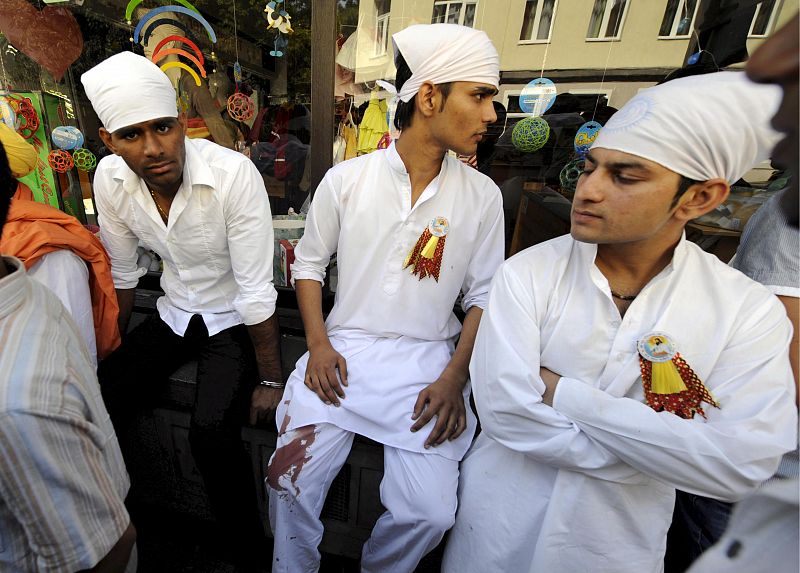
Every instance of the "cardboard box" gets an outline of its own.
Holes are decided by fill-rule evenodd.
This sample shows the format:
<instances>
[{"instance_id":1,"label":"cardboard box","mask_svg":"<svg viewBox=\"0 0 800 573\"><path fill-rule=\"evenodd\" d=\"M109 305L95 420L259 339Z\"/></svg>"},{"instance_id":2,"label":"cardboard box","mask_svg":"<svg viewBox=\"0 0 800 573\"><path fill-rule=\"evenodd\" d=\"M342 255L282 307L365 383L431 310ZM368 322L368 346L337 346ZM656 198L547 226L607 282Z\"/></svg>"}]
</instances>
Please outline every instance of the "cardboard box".
<instances>
[{"instance_id":1,"label":"cardboard box","mask_svg":"<svg viewBox=\"0 0 800 573\"><path fill-rule=\"evenodd\" d=\"M295 261L294 249L300 239L282 239L279 243L279 258L280 262L277 275L276 286L291 286L291 264Z\"/></svg>"}]
</instances>

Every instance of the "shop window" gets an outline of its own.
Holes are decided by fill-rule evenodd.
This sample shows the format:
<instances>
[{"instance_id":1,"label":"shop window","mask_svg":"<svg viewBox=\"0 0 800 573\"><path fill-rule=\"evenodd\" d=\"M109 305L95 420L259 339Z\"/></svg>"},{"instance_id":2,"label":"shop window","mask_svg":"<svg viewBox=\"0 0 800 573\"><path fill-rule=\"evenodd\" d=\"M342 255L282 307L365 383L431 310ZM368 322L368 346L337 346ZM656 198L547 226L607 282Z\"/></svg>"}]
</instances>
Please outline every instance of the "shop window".
<instances>
[{"instance_id":1,"label":"shop window","mask_svg":"<svg viewBox=\"0 0 800 573\"><path fill-rule=\"evenodd\" d=\"M389 16L391 4L391 0L375 0L376 19L373 56L381 56L386 54L388 49L389 27Z\"/></svg>"},{"instance_id":2,"label":"shop window","mask_svg":"<svg viewBox=\"0 0 800 573\"><path fill-rule=\"evenodd\" d=\"M757 5L756 9L748 36L751 37L767 37L774 27L775 19L778 11L777 9L779 3L775 0L765 0Z\"/></svg>"},{"instance_id":3,"label":"shop window","mask_svg":"<svg viewBox=\"0 0 800 573\"><path fill-rule=\"evenodd\" d=\"M520 35L520 42L534 42L549 41L556 8L557 0L527 0Z\"/></svg>"},{"instance_id":4,"label":"shop window","mask_svg":"<svg viewBox=\"0 0 800 573\"><path fill-rule=\"evenodd\" d=\"M472 27L474 23L478 1L468 2L440 1L435 1L433 8L432 23L452 23Z\"/></svg>"},{"instance_id":5,"label":"shop window","mask_svg":"<svg viewBox=\"0 0 800 573\"><path fill-rule=\"evenodd\" d=\"M628 4L627 0L595 0L587 35L587 39L610 40L616 40L620 39L622 29L622 25L627 11Z\"/></svg>"},{"instance_id":6,"label":"shop window","mask_svg":"<svg viewBox=\"0 0 800 573\"><path fill-rule=\"evenodd\" d=\"M659 32L659 38L687 38L691 35L693 28L697 10L699 4L698 0L668 0L666 8Z\"/></svg>"}]
</instances>

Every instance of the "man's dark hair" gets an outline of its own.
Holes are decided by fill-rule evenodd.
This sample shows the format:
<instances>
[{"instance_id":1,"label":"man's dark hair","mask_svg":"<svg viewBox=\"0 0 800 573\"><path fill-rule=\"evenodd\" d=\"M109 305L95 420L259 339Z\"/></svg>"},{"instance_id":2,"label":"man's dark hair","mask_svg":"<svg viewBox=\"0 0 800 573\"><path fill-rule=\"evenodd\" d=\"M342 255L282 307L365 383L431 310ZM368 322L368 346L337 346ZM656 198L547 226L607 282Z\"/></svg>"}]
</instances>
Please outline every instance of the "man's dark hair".
<instances>
[{"instance_id":1,"label":"man's dark hair","mask_svg":"<svg viewBox=\"0 0 800 573\"><path fill-rule=\"evenodd\" d=\"M395 112L394 121L395 127L399 130L403 130L411 125L415 108L416 93L408 102L399 101ZM410 68L401 53L398 52L395 62L396 66L396 71L395 86L398 92L401 90L403 85L412 75ZM453 84L449 82L436 85L442 94L442 103L440 109L441 112L449 95Z\"/></svg>"},{"instance_id":2,"label":"man's dark hair","mask_svg":"<svg viewBox=\"0 0 800 573\"><path fill-rule=\"evenodd\" d=\"M0 236L2 233L2 229L6 220L11 199L17 187L17 183L15 179L12 175L7 156L4 147L0 143Z\"/></svg>"},{"instance_id":3,"label":"man's dark hair","mask_svg":"<svg viewBox=\"0 0 800 573\"><path fill-rule=\"evenodd\" d=\"M681 175L681 178L679 183L677 192L672 201L670 208L671 209L675 207L683 194L693 185L697 184L699 182L689 178Z\"/></svg>"}]
</instances>

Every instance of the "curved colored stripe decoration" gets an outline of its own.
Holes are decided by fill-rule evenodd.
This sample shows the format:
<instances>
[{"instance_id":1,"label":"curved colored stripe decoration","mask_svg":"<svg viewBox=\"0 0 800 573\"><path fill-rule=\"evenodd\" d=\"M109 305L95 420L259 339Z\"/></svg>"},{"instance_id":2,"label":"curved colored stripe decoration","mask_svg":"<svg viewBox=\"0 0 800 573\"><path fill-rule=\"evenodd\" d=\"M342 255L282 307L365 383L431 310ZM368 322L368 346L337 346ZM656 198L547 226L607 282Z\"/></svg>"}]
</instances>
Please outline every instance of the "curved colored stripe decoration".
<instances>
[{"instance_id":1,"label":"curved colored stripe decoration","mask_svg":"<svg viewBox=\"0 0 800 573\"><path fill-rule=\"evenodd\" d=\"M126 8L125 16L127 21L130 21L132 16L135 9L143 0L130 0ZM200 12L191 4L185 0L174 0L188 9L200 14Z\"/></svg>"},{"instance_id":2,"label":"curved colored stripe decoration","mask_svg":"<svg viewBox=\"0 0 800 573\"><path fill-rule=\"evenodd\" d=\"M174 67L179 67L186 70L193 78L197 86L201 86L201 82L200 78L196 72L183 62L176 61L172 61L164 64L160 66L161 71L165 71ZM205 72L203 75L205 76Z\"/></svg>"},{"instance_id":3,"label":"curved colored stripe decoration","mask_svg":"<svg viewBox=\"0 0 800 573\"><path fill-rule=\"evenodd\" d=\"M200 70L202 77L206 78L206 71L202 65L195 56L184 50L175 48L170 48L154 54L151 61L157 64L160 60L169 55L172 54L183 56L192 61Z\"/></svg>"},{"instance_id":4,"label":"curved colored stripe decoration","mask_svg":"<svg viewBox=\"0 0 800 573\"><path fill-rule=\"evenodd\" d=\"M199 14L182 6L174 5L170 5L157 8L151 10L141 18L136 27L134 33L134 42L138 43L140 34L146 23L157 15L169 12L181 13L192 17L204 26L212 43L217 43L217 38L215 32L208 22Z\"/></svg>"},{"instance_id":5,"label":"curved colored stripe decoration","mask_svg":"<svg viewBox=\"0 0 800 573\"><path fill-rule=\"evenodd\" d=\"M192 36L188 27L184 22L170 18L160 18L148 24L147 29L144 31L142 45L148 45L151 34L161 25L170 25L181 29L184 33L184 37L192 41L197 46L197 40Z\"/></svg>"},{"instance_id":6,"label":"curved colored stripe decoration","mask_svg":"<svg viewBox=\"0 0 800 573\"><path fill-rule=\"evenodd\" d=\"M196 44L184 36L170 35L160 41L155 48L151 59L155 62L157 61L156 56L164 45L173 41L182 43L192 48L196 55L199 61L198 66L203 67L205 61L202 53Z\"/></svg>"}]
</instances>

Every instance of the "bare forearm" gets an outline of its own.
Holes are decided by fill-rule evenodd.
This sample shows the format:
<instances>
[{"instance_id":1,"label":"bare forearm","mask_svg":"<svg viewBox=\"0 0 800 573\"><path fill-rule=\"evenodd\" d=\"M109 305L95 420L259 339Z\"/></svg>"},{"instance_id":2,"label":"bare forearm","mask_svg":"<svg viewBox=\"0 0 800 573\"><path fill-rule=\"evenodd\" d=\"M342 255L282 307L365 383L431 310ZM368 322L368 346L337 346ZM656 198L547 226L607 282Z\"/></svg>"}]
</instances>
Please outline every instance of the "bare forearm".
<instances>
[{"instance_id":1,"label":"bare forearm","mask_svg":"<svg viewBox=\"0 0 800 573\"><path fill-rule=\"evenodd\" d=\"M89 570L85 570L89 573L117 573L125 571L131 556L131 553L136 540L136 531L132 523L131 523L115 545L109 552L96 566Z\"/></svg>"},{"instance_id":2,"label":"bare forearm","mask_svg":"<svg viewBox=\"0 0 800 573\"><path fill-rule=\"evenodd\" d=\"M318 281L312 280L296 280L295 287L298 303L302 318L308 347L311 351L316 346L330 344L327 333L322 312L322 285Z\"/></svg>"},{"instance_id":3,"label":"bare forearm","mask_svg":"<svg viewBox=\"0 0 800 573\"><path fill-rule=\"evenodd\" d=\"M483 310L477 306L473 306L468 311L463 322L462 329L456 349L448 365L442 375L451 375L461 382L462 386L466 383L469 373L469 365L475 341Z\"/></svg>"},{"instance_id":4,"label":"bare forearm","mask_svg":"<svg viewBox=\"0 0 800 573\"><path fill-rule=\"evenodd\" d=\"M254 347L259 373L261 379L275 382L282 381L282 375L280 351L280 337L277 311L268 319L260 323L248 326L248 331Z\"/></svg>"},{"instance_id":5,"label":"bare forearm","mask_svg":"<svg viewBox=\"0 0 800 573\"><path fill-rule=\"evenodd\" d=\"M118 324L121 337L125 337L129 323L134 303L135 295L135 289L116 289L116 293L119 309Z\"/></svg>"}]
</instances>

